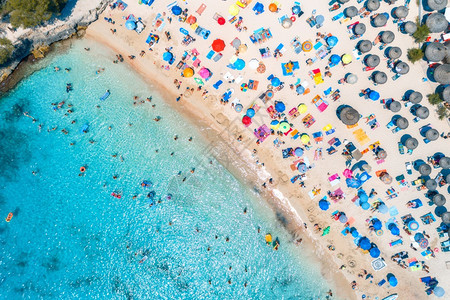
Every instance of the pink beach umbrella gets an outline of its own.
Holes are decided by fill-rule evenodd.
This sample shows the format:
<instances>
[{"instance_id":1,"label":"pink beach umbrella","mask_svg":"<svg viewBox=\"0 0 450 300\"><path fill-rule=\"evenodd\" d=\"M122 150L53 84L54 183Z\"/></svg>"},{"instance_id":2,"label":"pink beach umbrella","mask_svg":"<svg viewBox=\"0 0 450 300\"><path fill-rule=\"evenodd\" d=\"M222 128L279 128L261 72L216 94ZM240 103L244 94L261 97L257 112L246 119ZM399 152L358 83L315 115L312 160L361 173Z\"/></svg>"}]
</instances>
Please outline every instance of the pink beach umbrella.
<instances>
[{"instance_id":1,"label":"pink beach umbrella","mask_svg":"<svg viewBox=\"0 0 450 300\"><path fill-rule=\"evenodd\" d=\"M199 75L204 79L208 78L210 76L210 72L209 69L203 67L199 72Z\"/></svg>"},{"instance_id":2,"label":"pink beach umbrella","mask_svg":"<svg viewBox=\"0 0 450 300\"><path fill-rule=\"evenodd\" d=\"M349 169L345 169L343 172L344 177L348 178L352 178L352 174L353 172Z\"/></svg>"}]
</instances>

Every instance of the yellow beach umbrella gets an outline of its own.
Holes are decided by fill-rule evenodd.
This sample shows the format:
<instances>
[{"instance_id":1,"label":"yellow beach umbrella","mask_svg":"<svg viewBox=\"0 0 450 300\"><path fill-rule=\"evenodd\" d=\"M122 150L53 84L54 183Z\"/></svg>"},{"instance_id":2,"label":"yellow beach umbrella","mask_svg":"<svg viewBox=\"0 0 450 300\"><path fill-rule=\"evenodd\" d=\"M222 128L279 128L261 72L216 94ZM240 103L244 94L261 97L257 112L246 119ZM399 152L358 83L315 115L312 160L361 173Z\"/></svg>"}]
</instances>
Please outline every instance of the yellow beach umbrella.
<instances>
[{"instance_id":1,"label":"yellow beach umbrella","mask_svg":"<svg viewBox=\"0 0 450 300\"><path fill-rule=\"evenodd\" d=\"M291 126L290 125L287 121L284 121L280 122L279 126L279 130L283 133L284 133L288 132Z\"/></svg>"},{"instance_id":2,"label":"yellow beach umbrella","mask_svg":"<svg viewBox=\"0 0 450 300\"><path fill-rule=\"evenodd\" d=\"M192 68L186 68L185 70L184 68L183 75L183 76L188 78L193 76L194 74L194 72Z\"/></svg>"},{"instance_id":3,"label":"yellow beach umbrella","mask_svg":"<svg viewBox=\"0 0 450 300\"><path fill-rule=\"evenodd\" d=\"M302 114L307 112L307 108L306 104L302 103L303 104L298 105L298 111L301 115Z\"/></svg>"},{"instance_id":4,"label":"yellow beach umbrella","mask_svg":"<svg viewBox=\"0 0 450 300\"><path fill-rule=\"evenodd\" d=\"M347 54L343 55L341 59L344 64L348 64L352 62L352 56L350 54Z\"/></svg>"},{"instance_id":5,"label":"yellow beach umbrella","mask_svg":"<svg viewBox=\"0 0 450 300\"><path fill-rule=\"evenodd\" d=\"M300 141L304 144L308 144L308 143L310 140L310 138L308 134L302 134L300 139L302 140Z\"/></svg>"},{"instance_id":6,"label":"yellow beach umbrella","mask_svg":"<svg viewBox=\"0 0 450 300\"><path fill-rule=\"evenodd\" d=\"M280 127L280 125L279 121L275 120L273 120L272 122L271 120L270 127L271 129L276 130Z\"/></svg>"},{"instance_id":7,"label":"yellow beach umbrella","mask_svg":"<svg viewBox=\"0 0 450 300\"><path fill-rule=\"evenodd\" d=\"M229 9L229 14L233 16L236 16L239 12L240 9L239 8L236 4L234 4L230 6Z\"/></svg>"}]
</instances>

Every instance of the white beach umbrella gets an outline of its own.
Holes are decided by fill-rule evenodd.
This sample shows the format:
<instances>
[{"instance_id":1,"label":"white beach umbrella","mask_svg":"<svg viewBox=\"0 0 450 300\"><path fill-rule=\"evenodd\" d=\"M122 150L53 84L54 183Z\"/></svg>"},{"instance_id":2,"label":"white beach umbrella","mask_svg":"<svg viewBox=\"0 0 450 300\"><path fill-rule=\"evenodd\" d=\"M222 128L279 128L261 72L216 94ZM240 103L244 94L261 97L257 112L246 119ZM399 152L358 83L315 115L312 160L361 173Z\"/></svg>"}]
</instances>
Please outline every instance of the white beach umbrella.
<instances>
[{"instance_id":1,"label":"white beach umbrella","mask_svg":"<svg viewBox=\"0 0 450 300\"><path fill-rule=\"evenodd\" d=\"M346 80L347 83L351 84L355 84L358 80L358 79L357 75L351 73L347 75L345 80Z\"/></svg>"},{"instance_id":2,"label":"white beach umbrella","mask_svg":"<svg viewBox=\"0 0 450 300\"><path fill-rule=\"evenodd\" d=\"M248 64L249 68L254 70L258 68L259 64L259 63L258 59L254 58L252 59L248 62Z\"/></svg>"}]
</instances>

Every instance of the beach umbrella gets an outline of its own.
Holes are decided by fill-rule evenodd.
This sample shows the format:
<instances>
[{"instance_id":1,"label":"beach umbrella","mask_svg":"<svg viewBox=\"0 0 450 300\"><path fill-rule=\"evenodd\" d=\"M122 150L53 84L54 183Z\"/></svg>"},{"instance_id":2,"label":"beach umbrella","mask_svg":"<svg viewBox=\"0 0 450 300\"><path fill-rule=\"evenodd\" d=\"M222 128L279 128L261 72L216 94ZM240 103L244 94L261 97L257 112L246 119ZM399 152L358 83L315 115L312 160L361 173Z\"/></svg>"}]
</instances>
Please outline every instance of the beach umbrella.
<instances>
[{"instance_id":1,"label":"beach umbrella","mask_svg":"<svg viewBox=\"0 0 450 300\"><path fill-rule=\"evenodd\" d=\"M441 287L438 286L433 289L433 294L437 297L443 297L445 294L445 290Z\"/></svg>"},{"instance_id":2,"label":"beach umbrella","mask_svg":"<svg viewBox=\"0 0 450 300\"><path fill-rule=\"evenodd\" d=\"M316 22L318 25L322 25L325 19L323 15L317 15L315 18Z\"/></svg>"},{"instance_id":3,"label":"beach umbrella","mask_svg":"<svg viewBox=\"0 0 450 300\"><path fill-rule=\"evenodd\" d=\"M282 23L282 27L288 29L286 28L290 28L291 27L293 23L291 19L290 18L286 18L284 19L283 19Z\"/></svg>"},{"instance_id":4,"label":"beach umbrella","mask_svg":"<svg viewBox=\"0 0 450 300\"><path fill-rule=\"evenodd\" d=\"M330 61L332 64L336 64L335 65L339 63L341 59L339 55L335 54L334 54L330 57Z\"/></svg>"},{"instance_id":5,"label":"beach umbrella","mask_svg":"<svg viewBox=\"0 0 450 300\"><path fill-rule=\"evenodd\" d=\"M334 47L338 42L338 38L335 36L331 36L326 39L327 44L331 47Z\"/></svg>"},{"instance_id":6,"label":"beach umbrella","mask_svg":"<svg viewBox=\"0 0 450 300\"><path fill-rule=\"evenodd\" d=\"M219 17L217 20L218 24L220 25L224 25L226 21L223 17Z\"/></svg>"},{"instance_id":7,"label":"beach umbrella","mask_svg":"<svg viewBox=\"0 0 450 300\"><path fill-rule=\"evenodd\" d=\"M345 79L347 83L352 84L354 84L358 81L358 77L354 74L351 74L347 75L346 79Z\"/></svg>"},{"instance_id":8,"label":"beach umbrella","mask_svg":"<svg viewBox=\"0 0 450 300\"><path fill-rule=\"evenodd\" d=\"M378 207L378 211L383 214L386 214L389 210L387 206L383 203Z\"/></svg>"},{"instance_id":9,"label":"beach umbrella","mask_svg":"<svg viewBox=\"0 0 450 300\"><path fill-rule=\"evenodd\" d=\"M447 49L443 44L436 42L431 42L426 46L425 53L424 53L427 60L433 62L437 62L441 61L446 57L447 53Z\"/></svg>"},{"instance_id":10,"label":"beach umbrella","mask_svg":"<svg viewBox=\"0 0 450 300\"><path fill-rule=\"evenodd\" d=\"M399 58L402 54L402 52L401 48L397 47L390 47L388 53L388 57L391 59L395 59Z\"/></svg>"},{"instance_id":11,"label":"beach umbrella","mask_svg":"<svg viewBox=\"0 0 450 300\"><path fill-rule=\"evenodd\" d=\"M296 15L299 15L301 13L301 9L299 5L294 5L292 8L292 13Z\"/></svg>"},{"instance_id":12,"label":"beach umbrella","mask_svg":"<svg viewBox=\"0 0 450 300\"><path fill-rule=\"evenodd\" d=\"M330 226L327 226L323 231L322 236L324 236L328 234L329 234L330 230Z\"/></svg>"},{"instance_id":13,"label":"beach umbrella","mask_svg":"<svg viewBox=\"0 0 450 300\"><path fill-rule=\"evenodd\" d=\"M193 76L194 74L194 72L192 68L187 68L183 70L183 76L188 78Z\"/></svg>"},{"instance_id":14,"label":"beach umbrella","mask_svg":"<svg viewBox=\"0 0 450 300\"><path fill-rule=\"evenodd\" d=\"M398 227L393 223L391 223L388 228L390 230L391 234L395 235L399 235L400 233L400 231Z\"/></svg>"},{"instance_id":15,"label":"beach umbrella","mask_svg":"<svg viewBox=\"0 0 450 300\"><path fill-rule=\"evenodd\" d=\"M348 64L352 62L352 56L349 54L344 54L341 58L343 64L347 65Z\"/></svg>"},{"instance_id":16,"label":"beach umbrella","mask_svg":"<svg viewBox=\"0 0 450 300\"><path fill-rule=\"evenodd\" d=\"M305 173L307 171L307 167L305 163L299 163L297 166L297 170L301 173Z\"/></svg>"},{"instance_id":17,"label":"beach umbrella","mask_svg":"<svg viewBox=\"0 0 450 300\"><path fill-rule=\"evenodd\" d=\"M279 78L276 77L272 78L271 83L271 84L273 87L277 87L280 86L281 82Z\"/></svg>"},{"instance_id":18,"label":"beach umbrella","mask_svg":"<svg viewBox=\"0 0 450 300\"><path fill-rule=\"evenodd\" d=\"M369 0L365 3L367 10L372 11L377 11L375 10L379 9L380 5L380 1L378 0Z\"/></svg>"},{"instance_id":19,"label":"beach umbrella","mask_svg":"<svg viewBox=\"0 0 450 300\"><path fill-rule=\"evenodd\" d=\"M241 70L244 69L245 65L245 61L241 59L237 59L234 63L233 66L234 64L234 66L237 70Z\"/></svg>"},{"instance_id":20,"label":"beach umbrella","mask_svg":"<svg viewBox=\"0 0 450 300\"><path fill-rule=\"evenodd\" d=\"M285 104L282 102L280 101L276 103L275 106L275 110L281 113L285 111Z\"/></svg>"},{"instance_id":21,"label":"beach umbrella","mask_svg":"<svg viewBox=\"0 0 450 300\"><path fill-rule=\"evenodd\" d=\"M433 13L427 17L426 24L428 27L431 33L438 33L443 31L447 29L448 25L448 22L444 15L440 13Z\"/></svg>"},{"instance_id":22,"label":"beach umbrella","mask_svg":"<svg viewBox=\"0 0 450 300\"><path fill-rule=\"evenodd\" d=\"M404 129L408 128L409 124L408 120L406 118L402 117L401 117L396 120L396 126L400 128L400 129Z\"/></svg>"},{"instance_id":23,"label":"beach umbrella","mask_svg":"<svg viewBox=\"0 0 450 300\"><path fill-rule=\"evenodd\" d=\"M378 154L376 154L378 159L385 159L387 156L387 152L385 150L381 150L376 153Z\"/></svg>"},{"instance_id":24,"label":"beach umbrella","mask_svg":"<svg viewBox=\"0 0 450 300\"><path fill-rule=\"evenodd\" d=\"M417 114L415 115L421 119L425 119L428 118L429 114L429 109L427 107L423 106L422 106L418 108L415 113Z\"/></svg>"},{"instance_id":25,"label":"beach umbrella","mask_svg":"<svg viewBox=\"0 0 450 300\"><path fill-rule=\"evenodd\" d=\"M247 109L246 115L251 118L253 118L255 115L255 110L252 108L248 108L250 109Z\"/></svg>"},{"instance_id":26,"label":"beach umbrella","mask_svg":"<svg viewBox=\"0 0 450 300\"><path fill-rule=\"evenodd\" d=\"M301 115L302 114L307 112L307 108L306 104L301 103L303 104L298 105L298 111Z\"/></svg>"},{"instance_id":27,"label":"beach umbrella","mask_svg":"<svg viewBox=\"0 0 450 300\"><path fill-rule=\"evenodd\" d=\"M417 232L414 236L414 241L419 242L422 238L423 240L424 236L423 233L418 232L418 234Z\"/></svg>"},{"instance_id":28,"label":"beach umbrella","mask_svg":"<svg viewBox=\"0 0 450 300\"><path fill-rule=\"evenodd\" d=\"M386 73L382 72L374 72L373 79L377 84L383 84L387 82L387 77Z\"/></svg>"},{"instance_id":29,"label":"beach umbrella","mask_svg":"<svg viewBox=\"0 0 450 300\"><path fill-rule=\"evenodd\" d=\"M134 21L130 19L126 21L125 26L128 30L135 30L137 26L136 23L135 21L134 23Z\"/></svg>"},{"instance_id":30,"label":"beach umbrella","mask_svg":"<svg viewBox=\"0 0 450 300\"><path fill-rule=\"evenodd\" d=\"M248 126L252 123L251 118L249 116L245 115L242 119L242 123L247 127Z\"/></svg>"},{"instance_id":31,"label":"beach umbrella","mask_svg":"<svg viewBox=\"0 0 450 300\"><path fill-rule=\"evenodd\" d=\"M269 90L266 91L266 98L268 99L272 99L274 95L273 91L269 89Z\"/></svg>"},{"instance_id":32,"label":"beach umbrella","mask_svg":"<svg viewBox=\"0 0 450 300\"><path fill-rule=\"evenodd\" d=\"M389 109L393 112L397 112L400 111L401 107L401 103L397 101L393 100L394 101L391 101L389 105Z\"/></svg>"},{"instance_id":33,"label":"beach umbrella","mask_svg":"<svg viewBox=\"0 0 450 300\"><path fill-rule=\"evenodd\" d=\"M197 20L195 16L191 15L190 15L187 20L187 23L191 25L196 23Z\"/></svg>"},{"instance_id":34,"label":"beach umbrella","mask_svg":"<svg viewBox=\"0 0 450 300\"><path fill-rule=\"evenodd\" d=\"M355 125L359 120L359 112L357 111L353 108L349 106L347 106L342 109L339 114L340 120L346 125Z\"/></svg>"},{"instance_id":35,"label":"beach umbrella","mask_svg":"<svg viewBox=\"0 0 450 300\"><path fill-rule=\"evenodd\" d=\"M444 212L441 216L441 218L443 222L444 223L448 225L450 224L450 212Z\"/></svg>"},{"instance_id":36,"label":"beach umbrella","mask_svg":"<svg viewBox=\"0 0 450 300\"><path fill-rule=\"evenodd\" d=\"M365 53L369 52L372 48L372 42L371 42L368 40L363 40L359 43L358 48L361 53Z\"/></svg>"},{"instance_id":37,"label":"beach umbrella","mask_svg":"<svg viewBox=\"0 0 450 300\"><path fill-rule=\"evenodd\" d=\"M303 41L302 47L303 51L308 52L310 52L312 50L312 46L313 47L311 42L309 41L305 41L304 43Z\"/></svg>"},{"instance_id":38,"label":"beach umbrella","mask_svg":"<svg viewBox=\"0 0 450 300\"><path fill-rule=\"evenodd\" d=\"M176 5L174 6L173 6L171 10L173 14L178 16L179 15L182 13L182 10L180 6Z\"/></svg>"},{"instance_id":39,"label":"beach umbrella","mask_svg":"<svg viewBox=\"0 0 450 300\"><path fill-rule=\"evenodd\" d=\"M355 17L358 13L358 9L354 6L350 6L344 9L344 15L347 17L351 18Z\"/></svg>"},{"instance_id":40,"label":"beach umbrella","mask_svg":"<svg viewBox=\"0 0 450 300\"><path fill-rule=\"evenodd\" d=\"M393 14L395 14L393 15L399 19L401 19L406 18L409 12L409 9L405 6L400 6L396 8Z\"/></svg>"},{"instance_id":41,"label":"beach umbrella","mask_svg":"<svg viewBox=\"0 0 450 300\"><path fill-rule=\"evenodd\" d=\"M404 31L409 34L412 34L416 32L417 30L417 24L411 21L408 21L403 24Z\"/></svg>"},{"instance_id":42,"label":"beach umbrella","mask_svg":"<svg viewBox=\"0 0 450 300\"><path fill-rule=\"evenodd\" d=\"M369 98L374 101L378 100L380 98L380 94L377 91L371 90L369 94Z\"/></svg>"},{"instance_id":43,"label":"beach umbrella","mask_svg":"<svg viewBox=\"0 0 450 300\"><path fill-rule=\"evenodd\" d=\"M440 11L441 10L445 8L446 8L448 1L446 0L427 0L426 2L428 7L432 10Z\"/></svg>"},{"instance_id":44,"label":"beach umbrella","mask_svg":"<svg viewBox=\"0 0 450 300\"><path fill-rule=\"evenodd\" d=\"M432 128L432 129L427 130L425 134L427 140L428 139L430 141L434 141L438 139L439 137L439 133L436 129Z\"/></svg>"},{"instance_id":45,"label":"beach umbrella","mask_svg":"<svg viewBox=\"0 0 450 300\"><path fill-rule=\"evenodd\" d=\"M386 25L387 21L388 20L386 15L382 14L378 14L373 20L373 23L375 27L381 27Z\"/></svg>"},{"instance_id":46,"label":"beach umbrella","mask_svg":"<svg viewBox=\"0 0 450 300\"><path fill-rule=\"evenodd\" d=\"M258 68L259 62L257 59L251 59L248 64L249 68L254 70Z\"/></svg>"},{"instance_id":47,"label":"beach umbrella","mask_svg":"<svg viewBox=\"0 0 450 300\"><path fill-rule=\"evenodd\" d=\"M210 76L210 72L209 69L205 68L203 68L199 71L199 75L204 79L208 78Z\"/></svg>"},{"instance_id":48,"label":"beach umbrella","mask_svg":"<svg viewBox=\"0 0 450 300\"><path fill-rule=\"evenodd\" d=\"M310 142L310 138L308 134L302 134L301 137L301 142L304 144L308 144Z\"/></svg>"},{"instance_id":49,"label":"beach umbrella","mask_svg":"<svg viewBox=\"0 0 450 300\"><path fill-rule=\"evenodd\" d=\"M273 12L277 12L278 10L278 8L276 4L275 3L271 3L269 6L269 11Z\"/></svg>"},{"instance_id":50,"label":"beach umbrella","mask_svg":"<svg viewBox=\"0 0 450 300\"><path fill-rule=\"evenodd\" d=\"M359 236L359 232L355 229L357 228L352 227L351 232L352 237L353 237L355 238Z\"/></svg>"},{"instance_id":51,"label":"beach umbrella","mask_svg":"<svg viewBox=\"0 0 450 300\"><path fill-rule=\"evenodd\" d=\"M278 124L281 123L277 120L272 120L270 124L271 129L276 130L278 129L280 125Z\"/></svg>"},{"instance_id":52,"label":"beach umbrella","mask_svg":"<svg viewBox=\"0 0 450 300\"><path fill-rule=\"evenodd\" d=\"M415 138L411 137L409 138L405 141L404 146L406 146L408 149L413 150L417 148L418 146L418 140Z\"/></svg>"},{"instance_id":53,"label":"beach umbrella","mask_svg":"<svg viewBox=\"0 0 450 300\"><path fill-rule=\"evenodd\" d=\"M327 201L323 199L319 201L319 205L320 209L325 211L329 209L330 203Z\"/></svg>"},{"instance_id":54,"label":"beach umbrella","mask_svg":"<svg viewBox=\"0 0 450 300\"><path fill-rule=\"evenodd\" d=\"M419 173L423 176L427 176L431 174L432 170L431 166L425 163L424 163L420 165L418 169Z\"/></svg>"},{"instance_id":55,"label":"beach umbrella","mask_svg":"<svg viewBox=\"0 0 450 300\"><path fill-rule=\"evenodd\" d=\"M349 169L345 169L343 172L343 175L347 178L352 178L353 171Z\"/></svg>"},{"instance_id":56,"label":"beach umbrella","mask_svg":"<svg viewBox=\"0 0 450 300\"><path fill-rule=\"evenodd\" d=\"M241 43L240 39L236 38L232 41L231 45L236 49L238 49L241 44Z\"/></svg>"},{"instance_id":57,"label":"beach umbrella","mask_svg":"<svg viewBox=\"0 0 450 300\"><path fill-rule=\"evenodd\" d=\"M395 71L399 74L407 74L409 71L409 65L406 63L402 61L399 61L395 66Z\"/></svg>"},{"instance_id":58,"label":"beach umbrella","mask_svg":"<svg viewBox=\"0 0 450 300\"><path fill-rule=\"evenodd\" d=\"M225 45L224 41L220 39L217 39L213 41L212 45L212 49L216 52L220 52L224 50L225 46Z\"/></svg>"},{"instance_id":59,"label":"beach umbrella","mask_svg":"<svg viewBox=\"0 0 450 300\"><path fill-rule=\"evenodd\" d=\"M450 103L450 86L447 86L442 92L442 98L445 102Z\"/></svg>"},{"instance_id":60,"label":"beach umbrella","mask_svg":"<svg viewBox=\"0 0 450 300\"><path fill-rule=\"evenodd\" d=\"M380 220L379 219L375 219L371 221L373 221L372 227L373 226L375 230L378 230L382 228L382 224Z\"/></svg>"},{"instance_id":61,"label":"beach umbrella","mask_svg":"<svg viewBox=\"0 0 450 300\"><path fill-rule=\"evenodd\" d=\"M228 11L231 16L236 16L239 12L240 9L238 8L240 7L235 4L234 4L229 7L229 11Z\"/></svg>"},{"instance_id":62,"label":"beach umbrella","mask_svg":"<svg viewBox=\"0 0 450 300\"><path fill-rule=\"evenodd\" d=\"M354 34L357 35L363 35L365 33L366 29L366 27L364 23L360 23L356 24L353 28Z\"/></svg>"},{"instance_id":63,"label":"beach umbrella","mask_svg":"<svg viewBox=\"0 0 450 300\"><path fill-rule=\"evenodd\" d=\"M433 179L429 179L425 182L425 186L428 190L432 191L436 190L437 186L437 184L435 180Z\"/></svg>"},{"instance_id":64,"label":"beach umbrella","mask_svg":"<svg viewBox=\"0 0 450 300\"><path fill-rule=\"evenodd\" d=\"M449 84L450 80L450 64L444 64L440 65L434 70L433 75L434 79L438 82L442 84Z\"/></svg>"},{"instance_id":65,"label":"beach umbrella","mask_svg":"<svg viewBox=\"0 0 450 300\"><path fill-rule=\"evenodd\" d=\"M245 53L246 52L248 48L246 44L242 44L238 47L238 51L241 53Z\"/></svg>"},{"instance_id":66,"label":"beach umbrella","mask_svg":"<svg viewBox=\"0 0 450 300\"><path fill-rule=\"evenodd\" d=\"M395 34L391 31L385 31L381 34L381 38L380 38L383 43L388 44L392 42L395 38Z\"/></svg>"},{"instance_id":67,"label":"beach umbrella","mask_svg":"<svg viewBox=\"0 0 450 300\"><path fill-rule=\"evenodd\" d=\"M380 59L378 55L374 55L372 54L366 58L366 62L365 60L367 66L373 68L379 65L380 61Z\"/></svg>"},{"instance_id":68,"label":"beach umbrella","mask_svg":"<svg viewBox=\"0 0 450 300\"><path fill-rule=\"evenodd\" d=\"M243 105L239 103L235 105L235 111L237 112L241 112L243 109Z\"/></svg>"},{"instance_id":69,"label":"beach umbrella","mask_svg":"<svg viewBox=\"0 0 450 300\"><path fill-rule=\"evenodd\" d=\"M346 223L348 219L345 214L341 214L339 217L339 221L342 223Z\"/></svg>"},{"instance_id":70,"label":"beach umbrella","mask_svg":"<svg viewBox=\"0 0 450 300\"><path fill-rule=\"evenodd\" d=\"M280 122L279 130L283 133L288 132L291 127L289 123L287 121L284 121Z\"/></svg>"},{"instance_id":71,"label":"beach umbrella","mask_svg":"<svg viewBox=\"0 0 450 300\"><path fill-rule=\"evenodd\" d=\"M450 174L449 172L445 178L445 182L448 184L450 184Z\"/></svg>"},{"instance_id":72,"label":"beach umbrella","mask_svg":"<svg viewBox=\"0 0 450 300\"><path fill-rule=\"evenodd\" d=\"M387 173L384 173L380 178L381 181L386 184L391 184L393 180L391 176Z\"/></svg>"},{"instance_id":73,"label":"beach umbrella","mask_svg":"<svg viewBox=\"0 0 450 300\"><path fill-rule=\"evenodd\" d=\"M364 202L360 203L361 208L364 210L368 210L370 208L370 204L367 202Z\"/></svg>"},{"instance_id":74,"label":"beach umbrella","mask_svg":"<svg viewBox=\"0 0 450 300\"><path fill-rule=\"evenodd\" d=\"M299 94L303 94L305 92L305 88L303 86L299 85L298 85L296 89L296 92Z\"/></svg>"},{"instance_id":75,"label":"beach umbrella","mask_svg":"<svg viewBox=\"0 0 450 300\"><path fill-rule=\"evenodd\" d=\"M264 5L262 4L263 3L257 2L254 7L253 10L257 12L262 13L264 10Z\"/></svg>"},{"instance_id":76,"label":"beach umbrella","mask_svg":"<svg viewBox=\"0 0 450 300\"><path fill-rule=\"evenodd\" d=\"M302 148L298 147L294 150L294 154L299 157L300 157L302 156L304 152Z\"/></svg>"},{"instance_id":77,"label":"beach umbrella","mask_svg":"<svg viewBox=\"0 0 450 300\"><path fill-rule=\"evenodd\" d=\"M408 99L411 103L416 104L420 103L422 101L423 97L423 95L419 92L415 91L410 94Z\"/></svg>"},{"instance_id":78,"label":"beach umbrella","mask_svg":"<svg viewBox=\"0 0 450 300\"><path fill-rule=\"evenodd\" d=\"M397 286L398 282L397 278L391 273L390 273L386 276L388 276L388 281L390 285L390 286L395 287Z\"/></svg>"},{"instance_id":79,"label":"beach umbrella","mask_svg":"<svg viewBox=\"0 0 450 300\"><path fill-rule=\"evenodd\" d=\"M369 250L371 248L371 244L369 239L366 237L362 237L359 241L359 247L363 250Z\"/></svg>"},{"instance_id":80,"label":"beach umbrella","mask_svg":"<svg viewBox=\"0 0 450 300\"><path fill-rule=\"evenodd\" d=\"M163 55L163 60L168 62L169 61L173 58L173 54L169 52L164 52Z\"/></svg>"},{"instance_id":81,"label":"beach umbrella","mask_svg":"<svg viewBox=\"0 0 450 300\"><path fill-rule=\"evenodd\" d=\"M450 158L448 157L443 157L441 158L440 158L439 162L439 166L444 169L449 169L450 167Z\"/></svg>"},{"instance_id":82,"label":"beach umbrella","mask_svg":"<svg viewBox=\"0 0 450 300\"><path fill-rule=\"evenodd\" d=\"M380 256L380 250L376 247L372 247L369 251L370 255L372 258L376 258Z\"/></svg>"}]
</instances>

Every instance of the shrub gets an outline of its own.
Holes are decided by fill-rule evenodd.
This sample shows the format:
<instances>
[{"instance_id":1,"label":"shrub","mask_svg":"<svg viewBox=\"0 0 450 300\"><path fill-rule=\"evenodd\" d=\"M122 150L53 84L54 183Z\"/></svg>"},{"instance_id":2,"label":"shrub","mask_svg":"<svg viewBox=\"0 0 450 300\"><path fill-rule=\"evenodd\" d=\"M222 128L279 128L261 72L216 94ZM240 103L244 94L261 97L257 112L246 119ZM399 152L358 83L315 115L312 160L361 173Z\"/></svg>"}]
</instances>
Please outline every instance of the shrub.
<instances>
[{"instance_id":1,"label":"shrub","mask_svg":"<svg viewBox=\"0 0 450 300\"><path fill-rule=\"evenodd\" d=\"M9 12L10 16L10 21L13 27L19 27L21 26L26 27L33 27L42 24L42 22L47 21L51 18L53 14L58 14L62 9L67 1L68 0L7 0L5 7L5 10Z\"/></svg>"},{"instance_id":2,"label":"shrub","mask_svg":"<svg viewBox=\"0 0 450 300\"><path fill-rule=\"evenodd\" d=\"M441 105L438 109L437 111L439 119L442 120L448 116L447 108L446 107Z\"/></svg>"},{"instance_id":3,"label":"shrub","mask_svg":"<svg viewBox=\"0 0 450 300\"><path fill-rule=\"evenodd\" d=\"M441 103L443 101L438 93L435 93L427 95L429 103L433 105L437 105Z\"/></svg>"},{"instance_id":4,"label":"shrub","mask_svg":"<svg viewBox=\"0 0 450 300\"><path fill-rule=\"evenodd\" d=\"M0 65L6 62L11 56L14 47L11 42L11 41L6 38L0 38Z\"/></svg>"},{"instance_id":5,"label":"shrub","mask_svg":"<svg viewBox=\"0 0 450 300\"><path fill-rule=\"evenodd\" d=\"M420 25L420 23L417 23L417 30L413 35L414 38L416 43L420 43L424 42L430 33L428 26L425 24Z\"/></svg>"},{"instance_id":6,"label":"shrub","mask_svg":"<svg viewBox=\"0 0 450 300\"><path fill-rule=\"evenodd\" d=\"M412 49L408 49L407 56L410 62L414 63L422 59L424 55L423 51L419 48L410 48Z\"/></svg>"}]
</instances>

